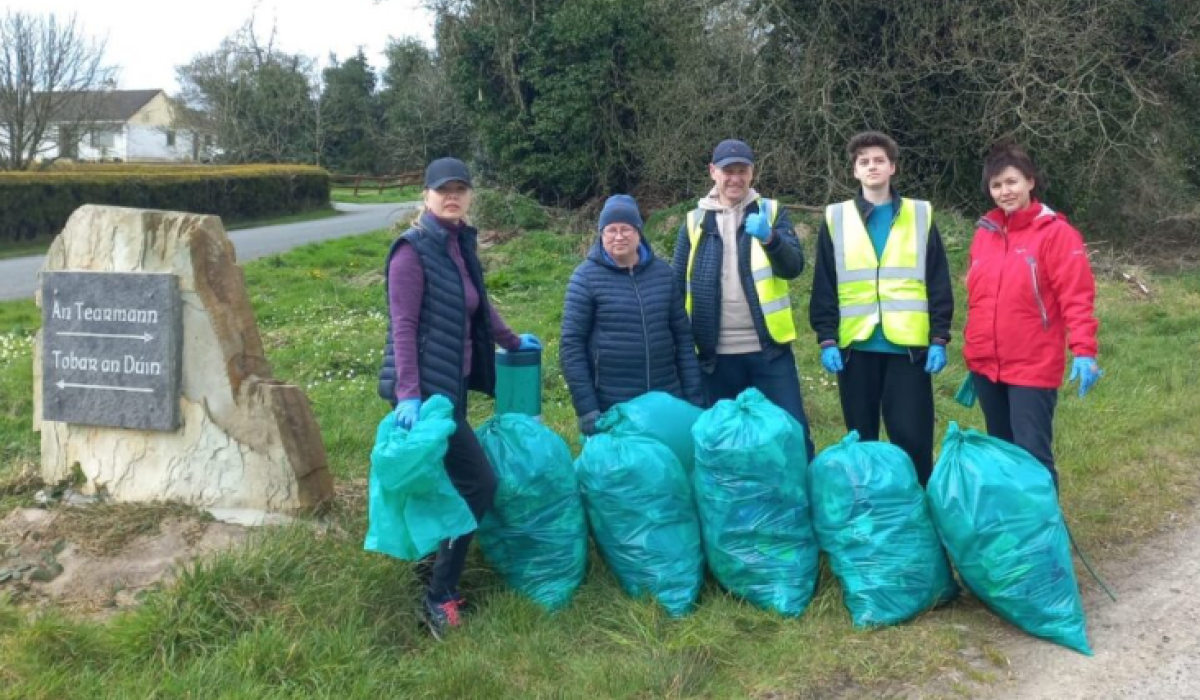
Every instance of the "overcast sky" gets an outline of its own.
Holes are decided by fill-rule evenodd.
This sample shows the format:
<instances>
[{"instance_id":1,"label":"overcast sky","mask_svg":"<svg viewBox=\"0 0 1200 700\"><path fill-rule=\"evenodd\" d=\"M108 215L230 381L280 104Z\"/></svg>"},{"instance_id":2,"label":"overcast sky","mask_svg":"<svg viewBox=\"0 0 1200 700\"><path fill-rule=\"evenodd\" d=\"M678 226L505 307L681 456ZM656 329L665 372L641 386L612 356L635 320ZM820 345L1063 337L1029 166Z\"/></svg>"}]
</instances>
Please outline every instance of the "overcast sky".
<instances>
[{"instance_id":1,"label":"overcast sky","mask_svg":"<svg viewBox=\"0 0 1200 700\"><path fill-rule=\"evenodd\" d=\"M251 16L256 16L256 26L264 36L274 22L277 28L277 45L289 53L301 53L318 59L323 67L332 51L341 59L351 57L361 45L375 70L383 67L382 51L390 38L413 36L432 44L432 16L420 6L420 0L334 0L330 2L293 0L0 0L0 10L18 10L34 14L53 14L64 18L74 13L89 34L107 38L106 55L109 63L119 67L118 87L122 89L162 88L173 94L178 91L174 67L188 63L196 54L215 51L222 39L236 32Z\"/></svg>"}]
</instances>

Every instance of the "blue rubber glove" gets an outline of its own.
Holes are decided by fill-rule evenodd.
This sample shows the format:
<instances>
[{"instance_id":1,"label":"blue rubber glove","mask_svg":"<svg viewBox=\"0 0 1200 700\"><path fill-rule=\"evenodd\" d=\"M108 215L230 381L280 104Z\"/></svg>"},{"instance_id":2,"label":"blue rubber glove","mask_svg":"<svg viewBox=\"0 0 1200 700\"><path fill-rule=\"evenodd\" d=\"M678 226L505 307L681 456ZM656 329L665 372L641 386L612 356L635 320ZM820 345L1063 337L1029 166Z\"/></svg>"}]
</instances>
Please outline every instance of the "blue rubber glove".
<instances>
[{"instance_id":1,"label":"blue rubber glove","mask_svg":"<svg viewBox=\"0 0 1200 700\"><path fill-rule=\"evenodd\" d=\"M770 237L771 233L771 228L768 219L761 213L756 212L747 216L745 219L744 226L746 233L752 236L762 243L766 243Z\"/></svg>"},{"instance_id":2,"label":"blue rubber glove","mask_svg":"<svg viewBox=\"0 0 1200 700\"><path fill-rule=\"evenodd\" d=\"M1068 379L1068 383L1079 380L1078 397L1083 398L1104 373L1099 367L1095 358L1081 356L1074 358L1071 372Z\"/></svg>"},{"instance_id":3,"label":"blue rubber glove","mask_svg":"<svg viewBox=\"0 0 1200 700\"><path fill-rule=\"evenodd\" d=\"M520 344L517 351L537 350L541 350L542 346L541 341L533 334L526 333L519 336Z\"/></svg>"},{"instance_id":4,"label":"blue rubber glove","mask_svg":"<svg viewBox=\"0 0 1200 700\"><path fill-rule=\"evenodd\" d=\"M844 367L840 349L836 346L829 346L822 349L821 354L821 362L823 366L828 372L836 374L841 371Z\"/></svg>"},{"instance_id":5,"label":"blue rubber glove","mask_svg":"<svg viewBox=\"0 0 1200 700\"><path fill-rule=\"evenodd\" d=\"M421 403L420 399L408 399L399 401L394 412L395 416L395 428L406 430L410 430L419 418L419 411Z\"/></svg>"},{"instance_id":6,"label":"blue rubber glove","mask_svg":"<svg viewBox=\"0 0 1200 700\"><path fill-rule=\"evenodd\" d=\"M925 371L930 374L936 374L943 370L947 363L947 356L945 346L936 344L929 346L926 360Z\"/></svg>"}]
</instances>

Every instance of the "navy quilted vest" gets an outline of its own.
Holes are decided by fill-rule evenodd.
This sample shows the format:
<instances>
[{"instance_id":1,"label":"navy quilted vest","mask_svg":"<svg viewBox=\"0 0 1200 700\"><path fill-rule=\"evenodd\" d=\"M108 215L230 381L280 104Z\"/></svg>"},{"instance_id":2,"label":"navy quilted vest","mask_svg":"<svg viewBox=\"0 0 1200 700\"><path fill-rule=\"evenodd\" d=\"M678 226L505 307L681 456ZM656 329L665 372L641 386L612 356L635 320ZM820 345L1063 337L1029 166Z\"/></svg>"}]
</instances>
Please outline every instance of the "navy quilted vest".
<instances>
[{"instance_id":1,"label":"navy quilted vest","mask_svg":"<svg viewBox=\"0 0 1200 700\"><path fill-rule=\"evenodd\" d=\"M413 245L420 258L425 278L424 290L418 325L418 365L422 400L440 393L457 405L463 396L462 370L463 334L466 313L465 296L459 271L447 250L449 233L430 217L424 215L420 221L393 242L384 264L384 297L387 302L388 273L393 256L401 245ZM479 292L480 304L471 322L472 362L467 388L494 395L495 383L495 351L491 328L489 304L477 251L477 230L468 226L460 234L459 246L469 275ZM388 327L378 385L379 396L394 404L396 375L391 315L389 308Z\"/></svg>"}]
</instances>

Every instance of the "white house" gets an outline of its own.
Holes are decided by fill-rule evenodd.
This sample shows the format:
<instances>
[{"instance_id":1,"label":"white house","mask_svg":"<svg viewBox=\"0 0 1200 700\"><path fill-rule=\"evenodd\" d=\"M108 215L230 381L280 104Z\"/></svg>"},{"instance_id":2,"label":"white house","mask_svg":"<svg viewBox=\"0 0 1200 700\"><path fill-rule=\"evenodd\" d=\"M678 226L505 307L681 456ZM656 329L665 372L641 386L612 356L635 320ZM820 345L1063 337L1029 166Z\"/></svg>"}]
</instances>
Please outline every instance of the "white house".
<instances>
[{"instance_id":1,"label":"white house","mask_svg":"<svg viewBox=\"0 0 1200 700\"><path fill-rule=\"evenodd\" d=\"M205 159L213 144L207 136L196 137L189 129L176 129L176 107L163 90L115 90L101 93L86 101L88 112L78 120L88 122L88 130L81 134L74 121L52 126L49 149L40 156L45 159L66 158L82 161L157 162L183 162Z\"/></svg>"}]
</instances>

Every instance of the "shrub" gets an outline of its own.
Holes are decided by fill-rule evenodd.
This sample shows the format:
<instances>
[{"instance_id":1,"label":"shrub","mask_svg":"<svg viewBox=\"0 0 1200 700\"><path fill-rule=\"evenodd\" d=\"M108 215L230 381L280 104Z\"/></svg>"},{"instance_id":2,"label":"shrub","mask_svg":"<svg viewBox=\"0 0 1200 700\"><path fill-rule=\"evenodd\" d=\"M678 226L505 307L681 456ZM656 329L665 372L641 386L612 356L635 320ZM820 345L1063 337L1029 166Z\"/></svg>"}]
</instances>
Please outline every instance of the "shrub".
<instances>
[{"instance_id":1,"label":"shrub","mask_svg":"<svg viewBox=\"0 0 1200 700\"><path fill-rule=\"evenodd\" d=\"M76 208L85 204L101 204L153 209L175 210L216 215L230 220L277 216L325 206L329 203L329 175L317 167L260 165L219 167L173 166L134 166L87 167L39 172L0 172L0 241L16 242L58 233Z\"/></svg>"},{"instance_id":2,"label":"shrub","mask_svg":"<svg viewBox=\"0 0 1200 700\"><path fill-rule=\"evenodd\" d=\"M486 189L476 190L472 207L472 222L480 229L507 231L512 230L537 230L547 228L551 222L549 213L537 202L531 198L517 193Z\"/></svg>"}]
</instances>

